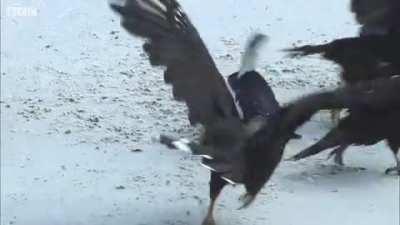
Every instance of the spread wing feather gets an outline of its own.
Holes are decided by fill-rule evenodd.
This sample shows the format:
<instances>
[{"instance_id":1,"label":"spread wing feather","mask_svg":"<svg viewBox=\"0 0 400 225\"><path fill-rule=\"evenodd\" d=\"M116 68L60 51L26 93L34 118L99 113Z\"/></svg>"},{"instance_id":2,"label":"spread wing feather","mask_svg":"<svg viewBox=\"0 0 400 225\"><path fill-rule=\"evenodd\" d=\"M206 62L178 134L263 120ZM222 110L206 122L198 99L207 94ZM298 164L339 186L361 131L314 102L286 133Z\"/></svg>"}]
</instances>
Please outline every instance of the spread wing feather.
<instances>
[{"instance_id":1,"label":"spread wing feather","mask_svg":"<svg viewBox=\"0 0 400 225\"><path fill-rule=\"evenodd\" d=\"M394 76L390 78L377 79L370 81L364 81L360 82L355 85L337 89L333 91L329 91L313 94L293 102L284 107L282 111L282 120L280 124L280 132L286 133L291 132L296 129L311 118L312 115L321 110L336 109L349 109L350 111L365 112L370 112L377 113L400 109L400 76Z\"/></svg>"},{"instance_id":2,"label":"spread wing feather","mask_svg":"<svg viewBox=\"0 0 400 225\"><path fill-rule=\"evenodd\" d=\"M224 118L236 117L237 113L235 109L233 101L225 82L197 31L187 16L178 3L174 0L127 0L122 4L110 3L111 8L122 17L121 25L131 34L145 39L144 50L148 55L151 65L156 66L160 65L165 67L164 79L166 83L172 84L173 90L173 95L176 100L185 102L189 110L189 119L192 124L200 123L206 126Z\"/></svg>"},{"instance_id":3,"label":"spread wing feather","mask_svg":"<svg viewBox=\"0 0 400 225\"><path fill-rule=\"evenodd\" d=\"M314 54L320 54L326 59L338 63L342 68L342 79L349 84L353 84L359 81L372 79L400 74L400 59L398 56L400 49L400 1L396 0L351 0L351 10L355 15L358 22L362 25L359 37L345 38L338 39L326 44L318 45L307 45L289 49L292 56L302 56Z\"/></svg>"},{"instance_id":4,"label":"spread wing feather","mask_svg":"<svg viewBox=\"0 0 400 225\"><path fill-rule=\"evenodd\" d=\"M321 54L324 58L339 64L342 68L342 72L341 76L347 83L352 84L362 80L370 80L381 77L389 77L393 75L400 74L400 58L397 56L400 51L400 33L392 33L394 34L382 35L377 35L338 39L326 44L318 45L306 45L286 50L290 52L291 56L304 56L314 54Z\"/></svg>"}]
</instances>

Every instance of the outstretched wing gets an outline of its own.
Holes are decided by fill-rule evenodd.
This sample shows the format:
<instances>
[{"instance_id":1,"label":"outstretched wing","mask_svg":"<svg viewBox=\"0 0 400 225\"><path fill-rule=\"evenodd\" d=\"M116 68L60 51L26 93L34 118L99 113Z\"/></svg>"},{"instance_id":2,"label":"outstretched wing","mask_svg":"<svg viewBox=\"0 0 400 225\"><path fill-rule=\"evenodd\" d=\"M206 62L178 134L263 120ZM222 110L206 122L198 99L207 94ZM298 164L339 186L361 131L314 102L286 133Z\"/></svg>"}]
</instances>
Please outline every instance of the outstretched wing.
<instances>
[{"instance_id":1,"label":"outstretched wing","mask_svg":"<svg viewBox=\"0 0 400 225\"><path fill-rule=\"evenodd\" d=\"M400 76L391 76L393 77L360 82L355 85L337 89L332 91L328 91L309 95L289 104L282 109L282 120L280 123L280 128L276 131L289 135L285 133L295 130L311 118L312 115L321 110L338 109L347 109L357 111L368 111L377 113L400 108Z\"/></svg>"},{"instance_id":2,"label":"outstretched wing","mask_svg":"<svg viewBox=\"0 0 400 225\"><path fill-rule=\"evenodd\" d=\"M338 149L346 147L353 144L358 145L371 145L383 140L387 140L391 143L400 143L400 77L396 76L391 79L380 79L369 82L361 83L353 88L348 88L336 91L333 96L325 95L325 97L316 95L320 100L317 104L317 110L323 107L331 109L334 108L346 108L350 109L347 116L340 120L337 126L333 128L330 132L319 141L292 157L293 160L298 160L318 153L327 149L340 146ZM302 119L307 118L315 111L310 104L307 108L307 102L311 103L310 99L306 99L304 103L298 103L287 115L287 124L292 124L288 126L293 128L302 123ZM300 107L305 107L301 111Z\"/></svg>"},{"instance_id":3,"label":"outstretched wing","mask_svg":"<svg viewBox=\"0 0 400 225\"><path fill-rule=\"evenodd\" d=\"M164 78L166 83L172 84L173 88L173 95L176 100L185 102L189 110L189 119L192 124L199 123L206 125L211 124L223 118L235 117L237 113L234 106L233 100L223 78L217 69L213 60L195 28L176 0L126 0L122 5L114 3L110 4L111 8L116 12L121 15L122 19L121 25L130 33L138 37L144 38L146 41L143 47L145 52L148 54L151 65L156 66L158 65L165 66Z\"/></svg>"},{"instance_id":4,"label":"outstretched wing","mask_svg":"<svg viewBox=\"0 0 400 225\"><path fill-rule=\"evenodd\" d=\"M351 0L351 10L356 16L356 20L362 25L359 37L337 39L327 44L319 45L307 45L289 49L292 56L302 56L314 54L321 54L324 58L338 63L343 68L342 79L349 83L354 83L363 80L374 79L378 77L388 76L400 74L400 58L398 56L400 49L400 0Z\"/></svg>"},{"instance_id":5,"label":"outstretched wing","mask_svg":"<svg viewBox=\"0 0 400 225\"><path fill-rule=\"evenodd\" d=\"M351 10L354 14L355 12L356 20L362 25L361 32L362 35L375 34L383 34L392 31L399 31L400 25L400 1L396 0L352 0L351 5Z\"/></svg>"},{"instance_id":6,"label":"outstretched wing","mask_svg":"<svg viewBox=\"0 0 400 225\"><path fill-rule=\"evenodd\" d=\"M398 57L400 50L400 33L392 33L394 34L365 36L339 39L326 44L318 45L307 45L285 50L290 52L291 56L304 56L314 54L321 54L324 58L339 64L342 68L342 79L349 83L355 83L364 80L369 80L381 77L388 77L393 75L400 74L400 57Z\"/></svg>"}]
</instances>

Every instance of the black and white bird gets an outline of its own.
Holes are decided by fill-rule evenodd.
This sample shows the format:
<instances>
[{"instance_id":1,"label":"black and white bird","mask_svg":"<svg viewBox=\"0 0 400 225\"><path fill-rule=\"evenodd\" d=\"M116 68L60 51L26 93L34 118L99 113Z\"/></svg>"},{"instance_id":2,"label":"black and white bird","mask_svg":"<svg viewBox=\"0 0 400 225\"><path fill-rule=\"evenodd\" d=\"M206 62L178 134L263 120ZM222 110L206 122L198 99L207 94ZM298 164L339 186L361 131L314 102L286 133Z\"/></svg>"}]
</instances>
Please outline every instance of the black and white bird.
<instances>
[{"instance_id":1,"label":"black and white bird","mask_svg":"<svg viewBox=\"0 0 400 225\"><path fill-rule=\"evenodd\" d=\"M172 85L173 95L176 100L185 102L188 108L188 117L191 124L200 124L205 128L200 142L191 141L184 139L174 139L161 135L161 142L171 147L189 151L203 156L203 165L211 169L210 192L210 204L208 212L203 224L208 225L214 224L213 211L216 199L225 185L229 183L243 183L246 189L246 193L242 199L244 207L249 205L253 200L282 157L282 153L272 153L262 146L264 135L259 133L269 132L267 127L276 123L279 116L280 106L276 100L272 89L259 73L255 71L255 66L258 50L267 37L261 34L255 34L249 40L244 53L239 71L230 75L226 81L217 68L211 56L195 28L176 0L127 0L121 3L110 3L111 8L121 16L121 24L129 33L145 40L143 47L152 66L163 66L165 82ZM264 158L271 158L270 163L266 164ZM292 138L299 136L291 134ZM264 156L270 154L274 157Z\"/></svg>"}]
</instances>

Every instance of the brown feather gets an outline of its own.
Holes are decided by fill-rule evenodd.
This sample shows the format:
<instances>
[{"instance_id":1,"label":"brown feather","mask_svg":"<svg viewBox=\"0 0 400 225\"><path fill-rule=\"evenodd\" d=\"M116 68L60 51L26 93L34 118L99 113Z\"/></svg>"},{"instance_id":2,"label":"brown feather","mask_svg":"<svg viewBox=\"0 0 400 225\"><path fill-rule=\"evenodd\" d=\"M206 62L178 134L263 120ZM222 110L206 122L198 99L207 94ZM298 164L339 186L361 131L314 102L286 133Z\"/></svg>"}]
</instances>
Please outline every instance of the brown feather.
<instances>
[{"instance_id":1,"label":"brown feather","mask_svg":"<svg viewBox=\"0 0 400 225\"><path fill-rule=\"evenodd\" d=\"M129 33L147 39L143 47L145 51L149 56L150 63L155 66L161 65L166 67L164 75L165 82L172 85L174 98L180 101L184 101L188 107L189 111L189 119L192 124L200 123L206 126L220 120L236 116L233 100L226 86L225 82L197 31L179 5L175 0L160 0L161 6L150 0L127 0L123 6L111 4L111 8L122 16L122 25Z\"/></svg>"}]
</instances>

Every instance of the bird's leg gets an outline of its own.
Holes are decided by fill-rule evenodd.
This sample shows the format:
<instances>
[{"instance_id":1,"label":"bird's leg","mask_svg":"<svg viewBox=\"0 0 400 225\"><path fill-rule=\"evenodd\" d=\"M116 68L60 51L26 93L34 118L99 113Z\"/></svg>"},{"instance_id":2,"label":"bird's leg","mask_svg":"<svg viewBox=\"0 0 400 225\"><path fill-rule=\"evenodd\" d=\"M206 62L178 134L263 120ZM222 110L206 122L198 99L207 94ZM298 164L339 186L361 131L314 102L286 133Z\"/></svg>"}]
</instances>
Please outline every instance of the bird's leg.
<instances>
[{"instance_id":1,"label":"bird's leg","mask_svg":"<svg viewBox=\"0 0 400 225\"><path fill-rule=\"evenodd\" d=\"M398 175L400 175L400 161L398 157L396 155L395 159L396 157L396 166L394 167L388 168L385 172L385 174L389 174L396 173Z\"/></svg>"},{"instance_id":2,"label":"bird's leg","mask_svg":"<svg viewBox=\"0 0 400 225\"><path fill-rule=\"evenodd\" d=\"M290 160L296 161L319 153L320 152L330 148L342 145L343 140L341 139L344 139L346 134L344 133L336 127L337 128L334 128L320 140L316 143L300 152L289 159Z\"/></svg>"},{"instance_id":3,"label":"bird's leg","mask_svg":"<svg viewBox=\"0 0 400 225\"><path fill-rule=\"evenodd\" d=\"M290 160L296 161L310 156L313 155L317 154L322 151L328 148L333 147L335 146L333 145L334 146L329 145L332 143L327 143L325 140L318 142L315 144L309 147L298 153L289 159Z\"/></svg>"},{"instance_id":4,"label":"bird's leg","mask_svg":"<svg viewBox=\"0 0 400 225\"><path fill-rule=\"evenodd\" d=\"M202 225L215 225L215 222L213 214L215 204L216 200L215 202L216 199L212 199L209 201L211 201L209 206L207 214L204 220L203 221Z\"/></svg>"},{"instance_id":5,"label":"bird's leg","mask_svg":"<svg viewBox=\"0 0 400 225\"><path fill-rule=\"evenodd\" d=\"M396 166L391 168L388 168L385 172L385 174L390 174L394 172L398 174L396 175L400 175L400 160L397 155L398 151L399 151L399 147L398 146L393 144L389 142L388 144L389 144L390 149L391 149L396 162Z\"/></svg>"},{"instance_id":6,"label":"bird's leg","mask_svg":"<svg viewBox=\"0 0 400 225\"><path fill-rule=\"evenodd\" d=\"M331 121L333 125L334 126L338 125L340 120L341 110L342 109L333 109L330 111ZM343 73L341 77L342 78L338 81L338 85L339 87L343 87L345 86L345 82L343 78Z\"/></svg>"},{"instance_id":7,"label":"bird's leg","mask_svg":"<svg viewBox=\"0 0 400 225\"><path fill-rule=\"evenodd\" d=\"M216 201L219 195L223 188L227 183L227 182L220 177L220 175L214 172L211 172L210 187L210 203L207 214L202 224L203 225L215 225L215 221L214 218L213 213L215 206Z\"/></svg>"},{"instance_id":8,"label":"bird's leg","mask_svg":"<svg viewBox=\"0 0 400 225\"><path fill-rule=\"evenodd\" d=\"M328 157L328 159L332 157L334 157L334 160L335 164L342 166L344 166L343 159L343 154L346 149L347 149L348 145L342 145L338 147L331 151Z\"/></svg>"}]
</instances>

